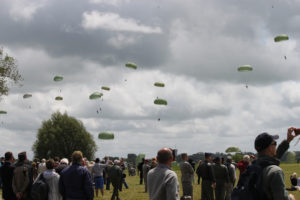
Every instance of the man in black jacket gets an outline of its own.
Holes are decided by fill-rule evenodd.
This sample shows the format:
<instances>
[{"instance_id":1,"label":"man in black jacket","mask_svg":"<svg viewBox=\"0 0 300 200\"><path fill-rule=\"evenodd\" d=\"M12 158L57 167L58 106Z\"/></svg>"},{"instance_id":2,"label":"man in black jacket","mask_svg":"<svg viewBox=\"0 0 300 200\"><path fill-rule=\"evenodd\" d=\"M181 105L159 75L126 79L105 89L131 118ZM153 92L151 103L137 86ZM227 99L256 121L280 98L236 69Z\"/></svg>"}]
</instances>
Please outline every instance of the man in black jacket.
<instances>
[{"instance_id":1,"label":"man in black jacket","mask_svg":"<svg viewBox=\"0 0 300 200\"><path fill-rule=\"evenodd\" d=\"M13 156L12 152L6 152L5 155L5 160L4 164L0 169L0 174L2 181L3 185L2 190L2 198L5 200L16 200L16 196L13 191L12 186L13 173L15 166L14 168L13 164L15 160Z\"/></svg>"}]
</instances>

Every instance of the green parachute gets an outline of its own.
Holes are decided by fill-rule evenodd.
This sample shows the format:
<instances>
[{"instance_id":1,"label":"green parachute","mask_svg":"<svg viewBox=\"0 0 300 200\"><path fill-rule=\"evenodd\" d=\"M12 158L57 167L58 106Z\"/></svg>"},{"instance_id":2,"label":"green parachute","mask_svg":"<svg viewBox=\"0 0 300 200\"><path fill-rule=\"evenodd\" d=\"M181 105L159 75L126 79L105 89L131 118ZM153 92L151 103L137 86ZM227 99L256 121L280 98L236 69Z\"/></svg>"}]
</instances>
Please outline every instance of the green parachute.
<instances>
[{"instance_id":1,"label":"green parachute","mask_svg":"<svg viewBox=\"0 0 300 200\"><path fill-rule=\"evenodd\" d=\"M159 87L165 87L165 84L160 82L156 82L155 81L154 86Z\"/></svg>"},{"instance_id":2,"label":"green parachute","mask_svg":"<svg viewBox=\"0 0 300 200\"><path fill-rule=\"evenodd\" d=\"M104 86L102 86L101 89L104 90L110 91L110 87Z\"/></svg>"},{"instance_id":3,"label":"green parachute","mask_svg":"<svg viewBox=\"0 0 300 200\"><path fill-rule=\"evenodd\" d=\"M63 76L55 76L53 80L56 82L62 81L63 80Z\"/></svg>"},{"instance_id":4,"label":"green parachute","mask_svg":"<svg viewBox=\"0 0 300 200\"><path fill-rule=\"evenodd\" d=\"M244 65L237 68L239 69L236 69L240 72L242 72L253 71L253 70L252 66L248 65Z\"/></svg>"},{"instance_id":5,"label":"green parachute","mask_svg":"<svg viewBox=\"0 0 300 200\"><path fill-rule=\"evenodd\" d=\"M274 38L275 43L276 42L279 42L289 40L289 39L288 35L284 34L282 34L277 36Z\"/></svg>"},{"instance_id":6,"label":"green parachute","mask_svg":"<svg viewBox=\"0 0 300 200\"><path fill-rule=\"evenodd\" d=\"M25 99L33 97L32 96L32 94L24 94L23 97Z\"/></svg>"},{"instance_id":7,"label":"green parachute","mask_svg":"<svg viewBox=\"0 0 300 200\"><path fill-rule=\"evenodd\" d=\"M89 97L89 99L93 100L101 98L103 95L104 94L99 92L96 92L92 93Z\"/></svg>"},{"instance_id":8,"label":"green parachute","mask_svg":"<svg viewBox=\"0 0 300 200\"><path fill-rule=\"evenodd\" d=\"M108 132L101 132L100 134L99 132L98 138L104 140L109 140L114 139L114 133Z\"/></svg>"},{"instance_id":9,"label":"green parachute","mask_svg":"<svg viewBox=\"0 0 300 200\"><path fill-rule=\"evenodd\" d=\"M167 105L167 101L164 99L160 99L158 98L154 100L154 104L159 105Z\"/></svg>"},{"instance_id":10,"label":"green parachute","mask_svg":"<svg viewBox=\"0 0 300 200\"><path fill-rule=\"evenodd\" d=\"M1 110L0 109L0 114L7 114L7 111Z\"/></svg>"},{"instance_id":11,"label":"green parachute","mask_svg":"<svg viewBox=\"0 0 300 200\"><path fill-rule=\"evenodd\" d=\"M137 65L134 63L129 62L125 64L126 67L131 68L136 70L137 69Z\"/></svg>"},{"instance_id":12,"label":"green parachute","mask_svg":"<svg viewBox=\"0 0 300 200\"><path fill-rule=\"evenodd\" d=\"M57 101L62 101L63 99L63 97L59 96L58 96L54 99Z\"/></svg>"},{"instance_id":13,"label":"green parachute","mask_svg":"<svg viewBox=\"0 0 300 200\"><path fill-rule=\"evenodd\" d=\"M240 152L241 152L240 148L236 147L228 147L225 152L227 153Z\"/></svg>"}]
</instances>

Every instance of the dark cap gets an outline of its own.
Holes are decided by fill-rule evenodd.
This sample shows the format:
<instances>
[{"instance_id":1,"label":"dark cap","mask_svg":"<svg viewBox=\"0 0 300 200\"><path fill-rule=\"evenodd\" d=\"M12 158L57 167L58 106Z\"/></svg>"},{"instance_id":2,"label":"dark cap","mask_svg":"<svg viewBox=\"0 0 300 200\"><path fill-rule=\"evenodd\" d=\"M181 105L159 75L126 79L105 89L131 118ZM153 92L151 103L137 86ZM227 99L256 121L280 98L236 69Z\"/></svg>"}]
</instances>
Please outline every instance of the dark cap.
<instances>
[{"instance_id":1,"label":"dark cap","mask_svg":"<svg viewBox=\"0 0 300 200\"><path fill-rule=\"evenodd\" d=\"M278 139L280 137L277 135L271 135L265 132L260 134L256 137L255 142L255 150L256 148L257 152L259 152L265 149L270 146L273 141Z\"/></svg>"},{"instance_id":2,"label":"dark cap","mask_svg":"<svg viewBox=\"0 0 300 200\"><path fill-rule=\"evenodd\" d=\"M209 157L212 156L212 153L206 152L205 153L205 157Z\"/></svg>"},{"instance_id":3,"label":"dark cap","mask_svg":"<svg viewBox=\"0 0 300 200\"><path fill-rule=\"evenodd\" d=\"M18 155L18 160L20 161L24 161L25 160L27 156L26 157L26 152L24 151L25 152L20 152Z\"/></svg>"},{"instance_id":4,"label":"dark cap","mask_svg":"<svg viewBox=\"0 0 300 200\"><path fill-rule=\"evenodd\" d=\"M215 156L215 161L219 162L221 159L218 155L216 158Z\"/></svg>"}]
</instances>

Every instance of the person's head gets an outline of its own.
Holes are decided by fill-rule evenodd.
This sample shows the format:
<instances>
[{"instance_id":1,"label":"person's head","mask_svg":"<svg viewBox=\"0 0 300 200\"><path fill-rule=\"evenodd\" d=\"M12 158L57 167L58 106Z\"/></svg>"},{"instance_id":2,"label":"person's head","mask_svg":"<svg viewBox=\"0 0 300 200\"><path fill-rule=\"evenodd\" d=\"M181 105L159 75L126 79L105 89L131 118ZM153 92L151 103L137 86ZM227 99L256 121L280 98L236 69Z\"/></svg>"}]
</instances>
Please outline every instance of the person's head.
<instances>
[{"instance_id":1,"label":"person's head","mask_svg":"<svg viewBox=\"0 0 300 200\"><path fill-rule=\"evenodd\" d=\"M157 154L157 157L158 163L163 164L165 164L171 166L172 160L173 162L173 157L172 152L170 148L163 148L159 150Z\"/></svg>"},{"instance_id":2,"label":"person's head","mask_svg":"<svg viewBox=\"0 0 300 200\"><path fill-rule=\"evenodd\" d=\"M60 163L60 158L59 157L55 157L54 160L54 162L58 163L59 161Z\"/></svg>"},{"instance_id":3,"label":"person's head","mask_svg":"<svg viewBox=\"0 0 300 200\"><path fill-rule=\"evenodd\" d=\"M276 146L277 144L275 140L276 140L280 137L277 135L271 135L267 133L261 133L256 137L254 146L255 146L256 151L261 155L265 155L272 156L272 157L276 156Z\"/></svg>"},{"instance_id":4,"label":"person's head","mask_svg":"<svg viewBox=\"0 0 300 200\"><path fill-rule=\"evenodd\" d=\"M189 160L188 159L188 157L187 153L182 153L181 155L181 159L185 161Z\"/></svg>"},{"instance_id":5,"label":"person's head","mask_svg":"<svg viewBox=\"0 0 300 200\"><path fill-rule=\"evenodd\" d=\"M243 161L248 162L249 164L250 160L250 156L248 155L244 155L243 157Z\"/></svg>"},{"instance_id":6,"label":"person's head","mask_svg":"<svg viewBox=\"0 0 300 200\"><path fill-rule=\"evenodd\" d=\"M24 152L20 152L18 155L18 162L22 162L26 160L27 160L27 156L25 150Z\"/></svg>"},{"instance_id":7,"label":"person's head","mask_svg":"<svg viewBox=\"0 0 300 200\"><path fill-rule=\"evenodd\" d=\"M96 158L95 163L99 163L100 161L100 159L98 158Z\"/></svg>"},{"instance_id":8,"label":"person's head","mask_svg":"<svg viewBox=\"0 0 300 200\"><path fill-rule=\"evenodd\" d=\"M295 172L290 176L293 178L297 178L297 173Z\"/></svg>"},{"instance_id":9,"label":"person's head","mask_svg":"<svg viewBox=\"0 0 300 200\"><path fill-rule=\"evenodd\" d=\"M116 160L118 159L114 160L114 165L120 165L120 160Z\"/></svg>"},{"instance_id":10,"label":"person's head","mask_svg":"<svg viewBox=\"0 0 300 200\"><path fill-rule=\"evenodd\" d=\"M11 162L14 161L13 153L11 152L6 152L4 158L5 156L5 161Z\"/></svg>"},{"instance_id":11,"label":"person's head","mask_svg":"<svg viewBox=\"0 0 300 200\"><path fill-rule=\"evenodd\" d=\"M61 158L60 164L63 164L68 165L69 164L69 160L67 158L63 158L62 160Z\"/></svg>"},{"instance_id":12,"label":"person's head","mask_svg":"<svg viewBox=\"0 0 300 200\"><path fill-rule=\"evenodd\" d=\"M218 155L216 158L215 156L214 162L219 164L220 162L221 164L221 159Z\"/></svg>"},{"instance_id":13,"label":"person's head","mask_svg":"<svg viewBox=\"0 0 300 200\"><path fill-rule=\"evenodd\" d=\"M205 154L205 160L209 161L210 162L212 158L212 156L211 158L212 154L207 152Z\"/></svg>"},{"instance_id":14,"label":"person's head","mask_svg":"<svg viewBox=\"0 0 300 200\"><path fill-rule=\"evenodd\" d=\"M72 155L72 163L77 163L81 164L81 163L83 159L83 155L81 151L74 151Z\"/></svg>"},{"instance_id":15,"label":"person's head","mask_svg":"<svg viewBox=\"0 0 300 200\"><path fill-rule=\"evenodd\" d=\"M228 163L232 163L232 157L231 156L227 156L226 162Z\"/></svg>"},{"instance_id":16,"label":"person's head","mask_svg":"<svg viewBox=\"0 0 300 200\"><path fill-rule=\"evenodd\" d=\"M52 159L50 159L46 161L46 167L49 171L50 170L54 169L54 165L55 161Z\"/></svg>"},{"instance_id":17,"label":"person's head","mask_svg":"<svg viewBox=\"0 0 300 200\"><path fill-rule=\"evenodd\" d=\"M43 163L47 162L46 161L46 159L44 158L40 161Z\"/></svg>"}]
</instances>

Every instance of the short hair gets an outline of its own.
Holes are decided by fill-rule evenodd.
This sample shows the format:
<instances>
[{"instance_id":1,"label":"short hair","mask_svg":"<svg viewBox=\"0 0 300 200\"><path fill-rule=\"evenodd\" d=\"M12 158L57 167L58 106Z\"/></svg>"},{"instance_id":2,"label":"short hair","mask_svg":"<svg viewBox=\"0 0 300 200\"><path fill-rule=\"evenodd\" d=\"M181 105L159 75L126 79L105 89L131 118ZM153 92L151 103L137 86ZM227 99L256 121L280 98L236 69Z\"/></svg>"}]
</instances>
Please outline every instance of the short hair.
<instances>
[{"instance_id":1,"label":"short hair","mask_svg":"<svg viewBox=\"0 0 300 200\"><path fill-rule=\"evenodd\" d=\"M120 163L120 160L116 160L118 159L114 160L114 164L117 165L121 164Z\"/></svg>"},{"instance_id":2,"label":"short hair","mask_svg":"<svg viewBox=\"0 0 300 200\"><path fill-rule=\"evenodd\" d=\"M25 161L27 157L26 154L26 152L20 152L18 155L18 161L21 162Z\"/></svg>"},{"instance_id":3,"label":"short hair","mask_svg":"<svg viewBox=\"0 0 300 200\"><path fill-rule=\"evenodd\" d=\"M182 153L181 156L182 160L183 159L188 156L187 153Z\"/></svg>"},{"instance_id":4,"label":"short hair","mask_svg":"<svg viewBox=\"0 0 300 200\"><path fill-rule=\"evenodd\" d=\"M72 162L74 163L78 163L82 160L83 156L83 155L81 151L74 151L72 154Z\"/></svg>"},{"instance_id":5,"label":"short hair","mask_svg":"<svg viewBox=\"0 0 300 200\"><path fill-rule=\"evenodd\" d=\"M60 164L64 164L68 165L69 163L68 159L67 158L63 158L62 160L61 158Z\"/></svg>"},{"instance_id":6,"label":"short hair","mask_svg":"<svg viewBox=\"0 0 300 200\"><path fill-rule=\"evenodd\" d=\"M164 164L166 164L169 160L173 158L172 151L170 150L161 150L159 151L158 151L157 155L157 159L159 163Z\"/></svg>"},{"instance_id":7,"label":"short hair","mask_svg":"<svg viewBox=\"0 0 300 200\"><path fill-rule=\"evenodd\" d=\"M49 169L53 169L54 167L54 160L52 159L50 159L46 161L46 168Z\"/></svg>"},{"instance_id":8,"label":"short hair","mask_svg":"<svg viewBox=\"0 0 300 200\"><path fill-rule=\"evenodd\" d=\"M100 162L100 159L98 158L96 158L95 162L98 163Z\"/></svg>"},{"instance_id":9,"label":"short hair","mask_svg":"<svg viewBox=\"0 0 300 200\"><path fill-rule=\"evenodd\" d=\"M244 155L243 158L244 161L250 161L250 156L248 155Z\"/></svg>"},{"instance_id":10,"label":"short hair","mask_svg":"<svg viewBox=\"0 0 300 200\"><path fill-rule=\"evenodd\" d=\"M5 160L7 161L13 158L13 153L11 152L6 152L5 155Z\"/></svg>"}]
</instances>

